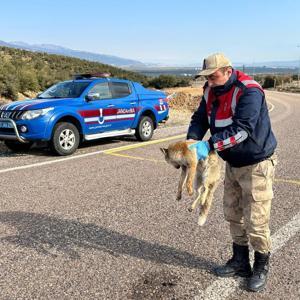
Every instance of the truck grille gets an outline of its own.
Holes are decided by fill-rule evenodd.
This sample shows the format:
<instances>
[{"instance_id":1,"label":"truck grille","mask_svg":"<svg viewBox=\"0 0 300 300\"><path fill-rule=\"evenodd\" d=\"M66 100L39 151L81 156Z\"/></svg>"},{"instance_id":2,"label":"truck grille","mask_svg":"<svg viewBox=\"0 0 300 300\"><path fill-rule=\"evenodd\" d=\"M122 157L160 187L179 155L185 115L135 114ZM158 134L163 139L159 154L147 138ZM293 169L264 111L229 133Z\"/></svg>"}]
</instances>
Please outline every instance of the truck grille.
<instances>
[{"instance_id":1,"label":"truck grille","mask_svg":"<svg viewBox=\"0 0 300 300\"><path fill-rule=\"evenodd\" d=\"M0 128L0 134L9 134L14 135L15 133L14 129L12 128Z\"/></svg>"},{"instance_id":2,"label":"truck grille","mask_svg":"<svg viewBox=\"0 0 300 300\"><path fill-rule=\"evenodd\" d=\"M11 110L0 110L0 118L18 120L20 119L22 115L25 111Z\"/></svg>"}]
</instances>

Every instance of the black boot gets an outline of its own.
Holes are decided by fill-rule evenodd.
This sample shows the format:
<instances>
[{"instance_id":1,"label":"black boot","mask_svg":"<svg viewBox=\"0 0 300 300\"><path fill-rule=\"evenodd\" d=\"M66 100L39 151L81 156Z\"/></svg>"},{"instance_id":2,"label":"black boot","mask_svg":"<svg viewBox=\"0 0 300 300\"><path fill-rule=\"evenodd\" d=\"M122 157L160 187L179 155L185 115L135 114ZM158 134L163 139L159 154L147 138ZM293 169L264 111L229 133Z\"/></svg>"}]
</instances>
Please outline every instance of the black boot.
<instances>
[{"instance_id":1,"label":"black boot","mask_svg":"<svg viewBox=\"0 0 300 300\"><path fill-rule=\"evenodd\" d=\"M255 252L255 257L253 269L253 274L249 279L247 286L248 290L255 292L263 290L266 284L267 280L267 276L269 269L269 261L270 253L264 254L259 252Z\"/></svg>"},{"instance_id":2,"label":"black boot","mask_svg":"<svg viewBox=\"0 0 300 300\"><path fill-rule=\"evenodd\" d=\"M225 265L217 268L215 270L216 275L222 277L230 277L236 275L243 277L248 277L252 275L252 273L249 258L249 250L248 246L241 246L234 243L233 244L233 256L230 260L229 259Z\"/></svg>"}]
</instances>

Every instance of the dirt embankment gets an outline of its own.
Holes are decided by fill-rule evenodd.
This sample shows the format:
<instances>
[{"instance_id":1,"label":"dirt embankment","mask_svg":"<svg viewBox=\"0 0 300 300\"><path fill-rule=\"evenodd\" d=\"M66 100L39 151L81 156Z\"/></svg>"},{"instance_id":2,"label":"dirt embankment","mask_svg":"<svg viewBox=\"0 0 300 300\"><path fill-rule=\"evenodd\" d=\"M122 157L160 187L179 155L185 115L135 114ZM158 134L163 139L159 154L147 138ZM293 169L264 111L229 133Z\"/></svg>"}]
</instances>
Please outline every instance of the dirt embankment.
<instances>
[{"instance_id":1,"label":"dirt embankment","mask_svg":"<svg viewBox=\"0 0 300 300\"><path fill-rule=\"evenodd\" d=\"M18 96L16 101L28 99L35 98L37 94L38 93L34 92L29 91L23 94L21 93L18 93ZM12 100L7 98L2 98L4 97L0 98L0 105L2 105L7 104L12 102Z\"/></svg>"},{"instance_id":2,"label":"dirt embankment","mask_svg":"<svg viewBox=\"0 0 300 300\"><path fill-rule=\"evenodd\" d=\"M190 123L191 117L193 113L198 107L200 103L202 95L202 87L200 86L198 87L189 87L173 88L163 89L167 94L171 96L169 102L170 110L169 115L169 119L165 125L166 126L171 126L186 125Z\"/></svg>"},{"instance_id":3,"label":"dirt embankment","mask_svg":"<svg viewBox=\"0 0 300 300\"><path fill-rule=\"evenodd\" d=\"M163 90L167 93L167 94L171 96L170 99L169 104L171 109L182 110L186 110L191 112L195 111L198 107L200 103L202 95L202 89L197 87L198 88L190 87L186 87L182 88L171 88Z\"/></svg>"}]
</instances>

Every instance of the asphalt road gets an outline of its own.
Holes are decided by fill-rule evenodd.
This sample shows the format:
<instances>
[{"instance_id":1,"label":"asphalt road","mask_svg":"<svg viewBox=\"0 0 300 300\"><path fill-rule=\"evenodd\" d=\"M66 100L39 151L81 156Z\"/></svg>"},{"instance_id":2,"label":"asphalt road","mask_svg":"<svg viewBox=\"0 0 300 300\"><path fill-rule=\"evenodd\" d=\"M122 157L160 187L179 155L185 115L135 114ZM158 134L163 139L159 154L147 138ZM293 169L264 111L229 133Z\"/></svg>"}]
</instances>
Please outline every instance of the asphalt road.
<instances>
[{"instance_id":1,"label":"asphalt road","mask_svg":"<svg viewBox=\"0 0 300 300\"><path fill-rule=\"evenodd\" d=\"M211 273L212 268L228 259L231 252L231 243L228 226L223 218L222 207L223 183L217 189L215 201L205 227L197 226L197 216L187 210L191 202L186 194L181 203L175 200L176 186L180 173L164 162L159 148L184 137L187 126L169 127L158 129L151 143L138 143L132 139L108 139L88 144L80 149L75 155L67 159L54 157L49 152L37 149L27 154L14 154L8 151L0 153L1 210L0 217L0 299L250 299L300 299L300 272L299 268L300 250L300 202L300 153L299 149L300 135L300 95L268 92L268 99L274 106L271 112L273 127L279 143L278 147L279 163L276 174L275 195L272 208L271 227L274 249L271 261L271 270L267 287L264 292L253 294L245 291L244 282L237 280L221 281Z\"/></svg>"}]
</instances>

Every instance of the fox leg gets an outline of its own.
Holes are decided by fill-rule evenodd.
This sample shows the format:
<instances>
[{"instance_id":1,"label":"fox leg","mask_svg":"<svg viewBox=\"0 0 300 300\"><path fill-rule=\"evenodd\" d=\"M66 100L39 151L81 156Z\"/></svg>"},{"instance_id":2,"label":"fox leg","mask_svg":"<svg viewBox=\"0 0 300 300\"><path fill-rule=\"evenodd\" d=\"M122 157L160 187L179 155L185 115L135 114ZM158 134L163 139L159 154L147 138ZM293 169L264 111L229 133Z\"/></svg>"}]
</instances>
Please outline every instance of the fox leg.
<instances>
[{"instance_id":1,"label":"fox leg","mask_svg":"<svg viewBox=\"0 0 300 300\"><path fill-rule=\"evenodd\" d=\"M198 225L203 226L206 221L210 208L212 203L213 197L214 192L217 186L217 183L212 183L214 184L211 184L206 188L207 192L206 197L201 199L202 201L201 205L201 209L198 221Z\"/></svg>"},{"instance_id":2,"label":"fox leg","mask_svg":"<svg viewBox=\"0 0 300 300\"><path fill-rule=\"evenodd\" d=\"M205 205L203 204L205 203L208 196L210 192L210 187L206 185L204 185L204 191L201 195L199 200L201 205Z\"/></svg>"},{"instance_id":3,"label":"fox leg","mask_svg":"<svg viewBox=\"0 0 300 300\"><path fill-rule=\"evenodd\" d=\"M188 173L187 178L186 185L189 196L192 196L193 194L194 188L193 188L195 176L196 174L197 164L194 164L194 163L190 165L188 169Z\"/></svg>"},{"instance_id":4,"label":"fox leg","mask_svg":"<svg viewBox=\"0 0 300 300\"><path fill-rule=\"evenodd\" d=\"M178 186L178 189L176 199L177 200L179 201L182 197L182 195L183 187L187 177L187 167L183 166L182 165L182 170Z\"/></svg>"},{"instance_id":5,"label":"fox leg","mask_svg":"<svg viewBox=\"0 0 300 300\"><path fill-rule=\"evenodd\" d=\"M197 191L197 195L196 198L193 203L191 207L190 211L195 210L195 209L200 203L200 201L204 187L202 184L198 189Z\"/></svg>"}]
</instances>

